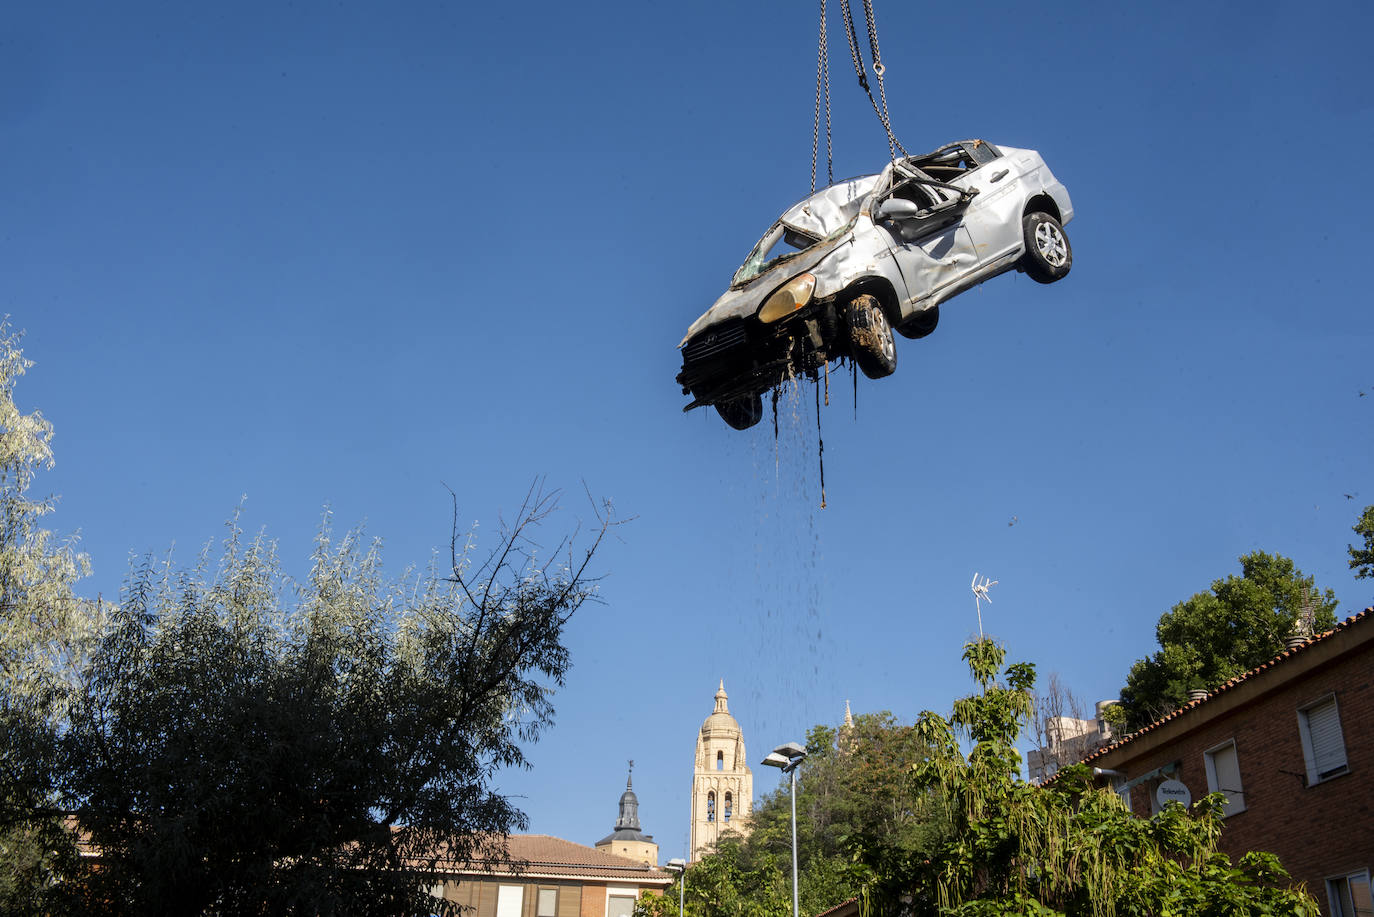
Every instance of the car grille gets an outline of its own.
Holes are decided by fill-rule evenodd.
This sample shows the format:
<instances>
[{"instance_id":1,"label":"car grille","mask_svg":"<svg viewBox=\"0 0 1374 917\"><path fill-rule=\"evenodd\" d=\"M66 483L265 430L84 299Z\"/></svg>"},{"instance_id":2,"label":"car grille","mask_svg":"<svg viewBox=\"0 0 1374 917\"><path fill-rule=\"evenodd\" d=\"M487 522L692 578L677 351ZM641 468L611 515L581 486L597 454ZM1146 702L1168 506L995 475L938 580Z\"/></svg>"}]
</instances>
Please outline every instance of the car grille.
<instances>
[{"instance_id":1,"label":"car grille","mask_svg":"<svg viewBox=\"0 0 1374 917\"><path fill-rule=\"evenodd\" d=\"M710 328L699 334L686 344L683 349L683 357L684 365L711 359L737 346L744 344L746 340L746 329L743 319L733 319Z\"/></svg>"}]
</instances>

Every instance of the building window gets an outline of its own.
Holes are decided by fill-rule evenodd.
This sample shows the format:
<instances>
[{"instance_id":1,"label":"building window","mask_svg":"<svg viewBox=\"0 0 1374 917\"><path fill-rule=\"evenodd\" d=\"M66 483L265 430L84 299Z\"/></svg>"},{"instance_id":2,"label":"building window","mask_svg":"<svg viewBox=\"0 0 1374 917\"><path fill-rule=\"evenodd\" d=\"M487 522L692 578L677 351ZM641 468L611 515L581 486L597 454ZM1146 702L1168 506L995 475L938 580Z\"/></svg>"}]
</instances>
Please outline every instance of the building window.
<instances>
[{"instance_id":1,"label":"building window","mask_svg":"<svg viewBox=\"0 0 1374 917\"><path fill-rule=\"evenodd\" d=\"M1329 696L1298 710L1298 721L1307 772L1308 785L1313 785L1348 772L1346 754L1335 695Z\"/></svg>"},{"instance_id":2,"label":"building window","mask_svg":"<svg viewBox=\"0 0 1374 917\"><path fill-rule=\"evenodd\" d=\"M716 770L724 770L724 760L723 751L718 751L716 761Z\"/></svg>"},{"instance_id":3,"label":"building window","mask_svg":"<svg viewBox=\"0 0 1374 917\"><path fill-rule=\"evenodd\" d=\"M557 888L540 888L538 892L536 917L557 917Z\"/></svg>"},{"instance_id":4,"label":"building window","mask_svg":"<svg viewBox=\"0 0 1374 917\"><path fill-rule=\"evenodd\" d=\"M499 885L498 891L496 917L521 917L523 902L523 886Z\"/></svg>"},{"instance_id":5,"label":"building window","mask_svg":"<svg viewBox=\"0 0 1374 917\"><path fill-rule=\"evenodd\" d=\"M723 821L726 823L730 822L732 814L732 795L730 792L726 792L724 796Z\"/></svg>"},{"instance_id":6,"label":"building window","mask_svg":"<svg viewBox=\"0 0 1374 917\"><path fill-rule=\"evenodd\" d=\"M1371 896L1370 877L1367 870L1357 873L1330 879L1326 883L1332 917L1367 917L1374 914L1374 896Z\"/></svg>"},{"instance_id":7,"label":"building window","mask_svg":"<svg viewBox=\"0 0 1374 917\"><path fill-rule=\"evenodd\" d=\"M715 822L715 795L713 791L708 793L707 800L707 822Z\"/></svg>"},{"instance_id":8,"label":"building window","mask_svg":"<svg viewBox=\"0 0 1374 917\"><path fill-rule=\"evenodd\" d=\"M637 890L633 888L616 888L607 888L607 906L606 913L607 917L632 917L635 905Z\"/></svg>"},{"instance_id":9,"label":"building window","mask_svg":"<svg viewBox=\"0 0 1374 917\"><path fill-rule=\"evenodd\" d=\"M1244 811L1245 805L1237 753L1234 739L1205 752L1204 757L1209 792L1220 792L1226 795L1227 801L1223 809L1223 815L1228 816Z\"/></svg>"}]
</instances>

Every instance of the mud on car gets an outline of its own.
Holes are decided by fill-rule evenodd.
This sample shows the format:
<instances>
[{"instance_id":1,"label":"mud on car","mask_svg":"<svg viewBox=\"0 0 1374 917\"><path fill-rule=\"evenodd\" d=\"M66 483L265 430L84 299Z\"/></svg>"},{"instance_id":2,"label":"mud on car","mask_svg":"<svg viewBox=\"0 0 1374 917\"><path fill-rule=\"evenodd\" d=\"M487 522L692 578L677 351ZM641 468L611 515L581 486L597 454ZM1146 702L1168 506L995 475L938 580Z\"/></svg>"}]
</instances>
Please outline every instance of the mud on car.
<instances>
[{"instance_id":1,"label":"mud on car","mask_svg":"<svg viewBox=\"0 0 1374 917\"><path fill-rule=\"evenodd\" d=\"M1063 228L1074 215L1069 195L1037 152L969 140L946 145L928 154L895 160L881 172L837 182L790 207L766 232L735 274L726 293L690 326L680 346L683 363L676 380L693 399L683 410L712 404L731 427L746 430L763 417L762 395L793 376L812 375L830 360L850 358L869 379L887 376L896 369L895 332L916 339L935 331L942 302L1008 270L1020 270L1043 284L1063 279L1072 266L1072 251Z\"/></svg>"}]
</instances>

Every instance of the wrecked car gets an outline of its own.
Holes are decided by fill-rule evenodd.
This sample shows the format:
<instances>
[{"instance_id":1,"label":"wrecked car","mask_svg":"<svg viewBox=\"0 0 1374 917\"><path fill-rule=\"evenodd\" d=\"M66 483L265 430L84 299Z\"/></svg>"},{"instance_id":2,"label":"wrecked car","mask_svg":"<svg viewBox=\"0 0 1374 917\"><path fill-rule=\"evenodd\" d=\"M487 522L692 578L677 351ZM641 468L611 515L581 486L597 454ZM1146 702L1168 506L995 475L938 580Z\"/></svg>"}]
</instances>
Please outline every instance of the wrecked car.
<instances>
[{"instance_id":1,"label":"wrecked car","mask_svg":"<svg viewBox=\"0 0 1374 917\"><path fill-rule=\"evenodd\" d=\"M731 427L746 430L763 417L762 394L795 376L812 375L831 360L848 358L869 378L887 377L897 367L894 331L908 338L922 338L935 330L942 302L1003 272L1017 270L1044 284L1062 279L1072 267L1072 251L1063 227L1074 215L1069 195L1037 152L970 140L945 145L926 155L897 159L879 173L836 182L787 209L766 232L736 272L726 293L691 325L679 346L683 362L677 381L693 399L683 410L712 404Z\"/></svg>"}]
</instances>

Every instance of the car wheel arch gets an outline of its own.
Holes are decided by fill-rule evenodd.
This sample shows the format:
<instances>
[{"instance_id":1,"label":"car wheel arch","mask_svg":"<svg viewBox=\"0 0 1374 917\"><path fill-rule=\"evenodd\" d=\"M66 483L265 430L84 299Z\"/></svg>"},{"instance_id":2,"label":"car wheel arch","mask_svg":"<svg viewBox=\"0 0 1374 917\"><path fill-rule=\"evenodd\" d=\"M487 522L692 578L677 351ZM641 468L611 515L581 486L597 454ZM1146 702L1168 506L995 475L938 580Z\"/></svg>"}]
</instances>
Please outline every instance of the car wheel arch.
<instances>
[{"instance_id":1,"label":"car wheel arch","mask_svg":"<svg viewBox=\"0 0 1374 917\"><path fill-rule=\"evenodd\" d=\"M889 281L881 277L867 276L849 285L834 299L838 307L861 295L872 295L877 299L890 324L895 328L901 321L901 310L896 292Z\"/></svg>"},{"instance_id":2,"label":"car wheel arch","mask_svg":"<svg viewBox=\"0 0 1374 917\"><path fill-rule=\"evenodd\" d=\"M1047 213L1062 224L1062 214L1059 207L1051 195L1042 193L1034 196L1027 201L1022 212L1022 218L1032 213L1039 212Z\"/></svg>"}]
</instances>

